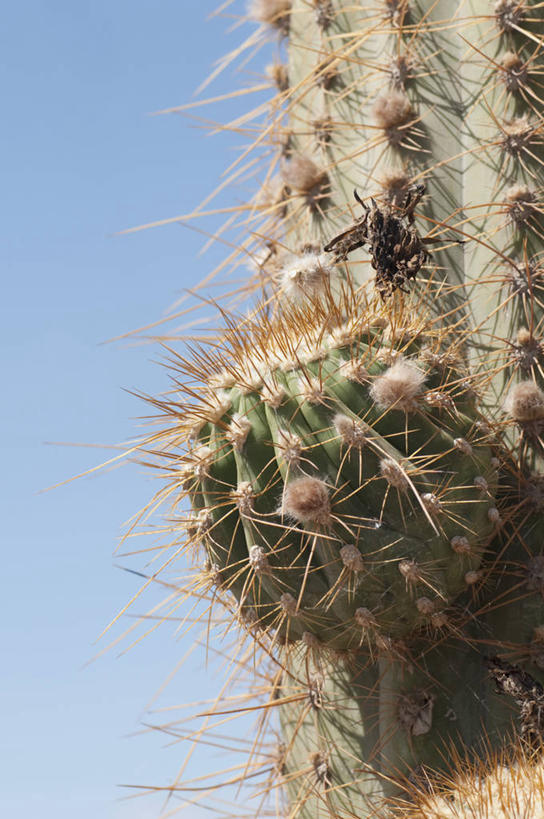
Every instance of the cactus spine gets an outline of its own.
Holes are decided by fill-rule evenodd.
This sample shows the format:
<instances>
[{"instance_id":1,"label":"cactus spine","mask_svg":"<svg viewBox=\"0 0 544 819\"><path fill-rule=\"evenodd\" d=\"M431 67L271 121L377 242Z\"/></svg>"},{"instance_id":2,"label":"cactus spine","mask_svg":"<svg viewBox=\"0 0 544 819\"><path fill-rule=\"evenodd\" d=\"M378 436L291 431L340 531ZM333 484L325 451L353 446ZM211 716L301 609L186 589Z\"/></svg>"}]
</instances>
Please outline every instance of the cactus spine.
<instances>
[{"instance_id":1,"label":"cactus spine","mask_svg":"<svg viewBox=\"0 0 544 819\"><path fill-rule=\"evenodd\" d=\"M279 89L264 133L279 145L281 173L253 203L253 239L242 246L259 260L257 277L264 286L266 302L249 317L232 320L207 353L200 350L184 372L203 385L196 400L162 402L174 430L165 436L164 456L180 465L168 494L190 498L194 513L188 525L188 548L205 547L203 579L279 666L269 704L276 705L283 741L279 772L288 793L287 816L300 819L389 816L402 794L411 794L466 754L474 760L501 753L514 728L512 703L494 693L494 683L519 673L517 702L536 702L541 691L544 576L542 493L544 394L541 390L543 284L541 38L544 7L533 1L377 0L372 4L340 0L262 1L252 4L252 15L284 37L287 64L271 72ZM329 242L363 215L368 206L365 240L343 254ZM542 725L527 704L521 728L526 753L540 744ZM380 298L372 290L379 267L400 276ZM462 792L453 790L448 809L462 817ZM426 194L412 214L409 198L422 182ZM418 815L442 815L427 795ZM398 230L389 246L384 222ZM467 816L488 816L483 802ZM352 196L355 187L363 201L362 210ZM188 453L174 455L183 440Z\"/></svg>"}]
</instances>

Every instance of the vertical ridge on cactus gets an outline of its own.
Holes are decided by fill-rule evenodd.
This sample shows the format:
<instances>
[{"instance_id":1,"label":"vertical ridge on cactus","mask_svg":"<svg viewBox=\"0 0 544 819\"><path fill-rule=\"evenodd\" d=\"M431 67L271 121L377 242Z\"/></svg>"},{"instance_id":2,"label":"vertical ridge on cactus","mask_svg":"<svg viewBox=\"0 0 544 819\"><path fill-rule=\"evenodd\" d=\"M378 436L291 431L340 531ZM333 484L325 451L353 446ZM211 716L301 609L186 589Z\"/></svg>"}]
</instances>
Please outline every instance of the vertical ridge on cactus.
<instances>
[{"instance_id":1,"label":"vertical ridge on cactus","mask_svg":"<svg viewBox=\"0 0 544 819\"><path fill-rule=\"evenodd\" d=\"M268 105L229 125L257 128L257 137L228 170L231 179L249 172L261 149L268 164L253 202L240 208L237 226L246 232L228 262L254 264L245 286L225 297L220 327L186 356L172 354L175 395L154 401L166 422L164 433L144 445L170 480L156 501L192 507L183 548L201 561L193 590L219 601L257 646L267 684L258 736L275 719L282 746L258 793L286 794L274 808L292 819L506 816L514 803L537 817L543 795L539 727L532 729L530 744L515 712L540 708L543 673L544 562L543 223L542 2L512 0L377 0L372 4L342 0L257 0L247 12L266 34L279 34L285 59L268 72L278 91ZM495 691L489 660L519 683L514 704ZM242 314L232 307L256 288L262 297ZM487 776L481 799L475 783ZM172 526L178 546L183 526Z\"/></svg>"}]
</instances>

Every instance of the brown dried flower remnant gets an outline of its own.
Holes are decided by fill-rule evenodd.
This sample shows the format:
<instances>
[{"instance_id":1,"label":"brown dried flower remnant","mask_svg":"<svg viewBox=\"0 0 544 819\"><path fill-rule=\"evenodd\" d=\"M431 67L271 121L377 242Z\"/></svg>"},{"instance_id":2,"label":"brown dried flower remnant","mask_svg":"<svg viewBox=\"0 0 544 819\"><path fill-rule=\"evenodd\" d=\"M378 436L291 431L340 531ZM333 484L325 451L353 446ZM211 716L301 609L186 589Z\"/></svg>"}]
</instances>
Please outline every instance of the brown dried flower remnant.
<instances>
[{"instance_id":1,"label":"brown dried flower remnant","mask_svg":"<svg viewBox=\"0 0 544 819\"><path fill-rule=\"evenodd\" d=\"M349 253L368 244L370 252L372 266L376 272L375 282L376 288L383 299L399 289L406 293L405 285L416 276L428 257L425 245L438 240L432 239L422 239L413 226L415 208L425 191L425 185L417 185L410 188L401 207L395 208L388 206L382 209L371 198L371 208L361 200L356 190L354 192L355 199L364 208L364 214L358 221L328 242L324 248L325 252L334 252L336 261L346 261Z\"/></svg>"}]
</instances>

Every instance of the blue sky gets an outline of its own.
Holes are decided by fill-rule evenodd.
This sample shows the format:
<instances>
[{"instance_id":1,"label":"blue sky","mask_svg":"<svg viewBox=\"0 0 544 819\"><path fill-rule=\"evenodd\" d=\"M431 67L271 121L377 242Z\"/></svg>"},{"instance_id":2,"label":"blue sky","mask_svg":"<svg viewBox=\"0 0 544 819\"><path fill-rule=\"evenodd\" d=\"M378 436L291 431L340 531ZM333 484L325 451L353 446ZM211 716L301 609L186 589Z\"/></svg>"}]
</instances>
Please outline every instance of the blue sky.
<instances>
[{"instance_id":1,"label":"blue sky","mask_svg":"<svg viewBox=\"0 0 544 819\"><path fill-rule=\"evenodd\" d=\"M5 388L1 409L4 512L2 622L2 717L0 775L1 813L11 819L129 819L150 819L158 814L160 800L118 801L128 793L118 783L167 785L183 755L158 735L136 736L147 705L191 642L176 640L174 628L165 627L124 655L115 650L86 666L104 643L94 643L103 628L138 587L138 578L115 568L114 552L124 522L150 497L155 484L136 466L110 469L43 494L41 490L96 465L116 451L93 447L121 443L140 431L138 417L147 411L128 390L156 393L168 386L164 370L156 364L157 350L137 343L101 343L162 316L185 288L193 286L223 253L218 249L199 259L202 236L176 225L126 236L113 235L126 227L191 211L212 189L238 141L233 138L204 138L202 130L185 117L148 117L156 109L187 102L216 59L241 40L241 31L228 32L228 19L205 20L217 3L188 0L19 0L4 7L0 49L3 119L0 131L2 174L2 369ZM199 654L160 698L168 704L210 695L215 688ZM237 78L230 73L213 85L214 94L254 80L248 71ZM205 113L220 118L240 105ZM187 816L211 815L192 808ZM52 445L51 441L94 446Z\"/></svg>"}]
</instances>

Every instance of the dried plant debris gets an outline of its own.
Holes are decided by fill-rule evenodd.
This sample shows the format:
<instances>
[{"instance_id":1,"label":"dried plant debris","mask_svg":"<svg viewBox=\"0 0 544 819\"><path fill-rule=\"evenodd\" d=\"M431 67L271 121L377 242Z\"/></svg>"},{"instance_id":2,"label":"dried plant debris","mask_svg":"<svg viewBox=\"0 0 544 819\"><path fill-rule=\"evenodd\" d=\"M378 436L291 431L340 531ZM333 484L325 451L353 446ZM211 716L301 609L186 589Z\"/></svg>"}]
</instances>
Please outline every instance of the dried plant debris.
<instances>
[{"instance_id":1,"label":"dried plant debris","mask_svg":"<svg viewBox=\"0 0 544 819\"><path fill-rule=\"evenodd\" d=\"M369 245L372 267L376 270L375 285L383 299L398 289L406 292L406 284L415 277L429 256L424 246L425 242L414 227L414 210L425 191L423 184L410 188L400 209L387 206L380 208L372 198L370 207L361 200L358 193L354 191L355 200L364 208L364 214L356 223L329 241L324 250L335 254L336 261L346 260L351 251Z\"/></svg>"},{"instance_id":2,"label":"dried plant debris","mask_svg":"<svg viewBox=\"0 0 544 819\"><path fill-rule=\"evenodd\" d=\"M498 656L489 657L486 662L489 672L495 681L498 693L512 697L520 709L521 737L532 748L542 748L544 737L544 689L540 683L519 667L502 660Z\"/></svg>"}]
</instances>

